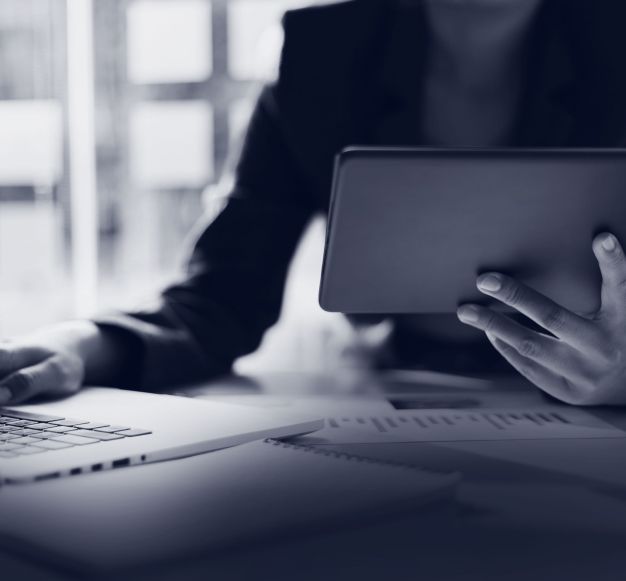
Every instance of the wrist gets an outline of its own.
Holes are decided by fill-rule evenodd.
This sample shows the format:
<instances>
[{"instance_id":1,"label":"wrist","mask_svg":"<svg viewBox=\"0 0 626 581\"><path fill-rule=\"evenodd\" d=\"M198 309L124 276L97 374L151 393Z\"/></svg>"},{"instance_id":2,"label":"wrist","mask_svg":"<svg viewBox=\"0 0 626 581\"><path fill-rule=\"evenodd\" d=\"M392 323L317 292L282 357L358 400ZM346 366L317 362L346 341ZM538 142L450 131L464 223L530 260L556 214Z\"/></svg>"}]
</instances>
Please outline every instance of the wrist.
<instances>
[{"instance_id":1,"label":"wrist","mask_svg":"<svg viewBox=\"0 0 626 581\"><path fill-rule=\"evenodd\" d=\"M95 324L87 320L77 320L75 321L69 321L42 328L22 338L18 338L17 342L35 342L52 350L57 351L61 350L66 351L82 359L85 365L97 350L97 345L99 341L99 329Z\"/></svg>"}]
</instances>

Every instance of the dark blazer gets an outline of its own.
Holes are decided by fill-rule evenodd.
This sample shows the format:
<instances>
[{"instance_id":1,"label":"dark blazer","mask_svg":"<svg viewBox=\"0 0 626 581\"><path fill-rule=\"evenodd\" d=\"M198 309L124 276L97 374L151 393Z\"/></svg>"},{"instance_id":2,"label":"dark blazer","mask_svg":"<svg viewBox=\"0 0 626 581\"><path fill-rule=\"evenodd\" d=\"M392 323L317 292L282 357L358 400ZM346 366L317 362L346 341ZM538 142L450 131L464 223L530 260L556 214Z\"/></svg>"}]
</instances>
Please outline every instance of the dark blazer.
<instances>
[{"instance_id":1,"label":"dark blazer","mask_svg":"<svg viewBox=\"0 0 626 581\"><path fill-rule=\"evenodd\" d=\"M235 174L235 185L222 212L204 228L196 242L184 279L164 291L158 304L141 311L102 317L96 321L101 327L126 338L134 354L120 382L152 388L207 377L228 371L235 359L256 349L265 330L278 319L287 269L302 232L313 215L327 212L334 155L345 146L354 144L425 145L420 139L420 102L423 63L429 46L421 0L353 0L292 11L284 16L285 40L277 82L262 91L249 126ZM512 146L621 146L626 135L626 3L622 0L544 0L537 19L524 69L524 89Z\"/></svg>"}]
</instances>

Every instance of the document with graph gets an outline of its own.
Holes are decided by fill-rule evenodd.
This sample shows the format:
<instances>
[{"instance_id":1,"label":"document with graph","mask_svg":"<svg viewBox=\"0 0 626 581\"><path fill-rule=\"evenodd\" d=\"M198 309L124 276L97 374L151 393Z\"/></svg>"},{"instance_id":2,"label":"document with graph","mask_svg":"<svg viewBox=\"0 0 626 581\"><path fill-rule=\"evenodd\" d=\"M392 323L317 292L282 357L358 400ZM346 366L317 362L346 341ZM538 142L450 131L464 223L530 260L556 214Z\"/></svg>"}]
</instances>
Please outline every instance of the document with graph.
<instances>
[{"instance_id":1,"label":"document with graph","mask_svg":"<svg viewBox=\"0 0 626 581\"><path fill-rule=\"evenodd\" d=\"M626 433L580 408L556 408L496 410L439 410L405 411L375 415L341 416L327 418L323 429L297 440L310 445L321 444L403 442L436 442L488 440L543 439L574 438L626 438Z\"/></svg>"}]
</instances>

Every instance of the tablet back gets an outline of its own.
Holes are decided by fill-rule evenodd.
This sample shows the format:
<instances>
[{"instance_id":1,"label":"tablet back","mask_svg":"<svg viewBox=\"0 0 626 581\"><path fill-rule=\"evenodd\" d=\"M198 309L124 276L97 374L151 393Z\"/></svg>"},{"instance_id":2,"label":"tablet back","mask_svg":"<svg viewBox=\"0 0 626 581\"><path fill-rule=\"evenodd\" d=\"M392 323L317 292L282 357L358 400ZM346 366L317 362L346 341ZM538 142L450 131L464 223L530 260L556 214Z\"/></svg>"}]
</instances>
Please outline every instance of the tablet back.
<instances>
[{"instance_id":1,"label":"tablet back","mask_svg":"<svg viewBox=\"0 0 626 581\"><path fill-rule=\"evenodd\" d=\"M541 150L450 150L347 148L337 159L329 218L319 303L325 310L348 313L449 313L468 300L489 303L474 287L477 274L491 269L511 274L570 309L583 313L592 312L599 304L600 277L590 244L595 233L612 230L626 246L626 150Z\"/></svg>"}]
</instances>

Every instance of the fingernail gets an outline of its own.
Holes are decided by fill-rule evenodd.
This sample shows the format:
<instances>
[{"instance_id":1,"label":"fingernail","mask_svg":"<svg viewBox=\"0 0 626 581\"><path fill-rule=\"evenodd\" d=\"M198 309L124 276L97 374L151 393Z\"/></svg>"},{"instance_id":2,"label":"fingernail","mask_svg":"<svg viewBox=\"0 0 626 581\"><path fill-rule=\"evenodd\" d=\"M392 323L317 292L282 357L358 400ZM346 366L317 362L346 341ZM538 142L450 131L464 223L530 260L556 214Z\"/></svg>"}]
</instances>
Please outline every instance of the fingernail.
<instances>
[{"instance_id":1,"label":"fingernail","mask_svg":"<svg viewBox=\"0 0 626 581\"><path fill-rule=\"evenodd\" d=\"M12 394L8 388L0 387L0 406L9 402L12 396Z\"/></svg>"},{"instance_id":2,"label":"fingernail","mask_svg":"<svg viewBox=\"0 0 626 581\"><path fill-rule=\"evenodd\" d=\"M485 291L494 292L499 291L502 287L502 282L501 277L497 274L489 274L479 277L477 282L478 288Z\"/></svg>"},{"instance_id":3,"label":"fingernail","mask_svg":"<svg viewBox=\"0 0 626 581\"><path fill-rule=\"evenodd\" d=\"M616 246L616 242L614 236L613 236L609 234L605 236L601 242L601 245L605 251L611 252L611 251L615 250Z\"/></svg>"},{"instance_id":4,"label":"fingernail","mask_svg":"<svg viewBox=\"0 0 626 581\"><path fill-rule=\"evenodd\" d=\"M464 322L473 323L478 322L479 318L479 314L478 310L475 306L471 305L466 305L461 307L457 310L457 314L460 320Z\"/></svg>"}]
</instances>

